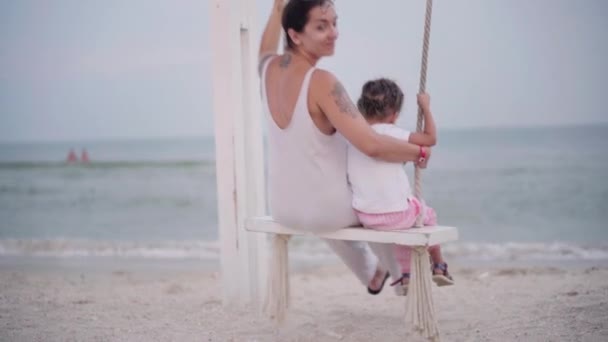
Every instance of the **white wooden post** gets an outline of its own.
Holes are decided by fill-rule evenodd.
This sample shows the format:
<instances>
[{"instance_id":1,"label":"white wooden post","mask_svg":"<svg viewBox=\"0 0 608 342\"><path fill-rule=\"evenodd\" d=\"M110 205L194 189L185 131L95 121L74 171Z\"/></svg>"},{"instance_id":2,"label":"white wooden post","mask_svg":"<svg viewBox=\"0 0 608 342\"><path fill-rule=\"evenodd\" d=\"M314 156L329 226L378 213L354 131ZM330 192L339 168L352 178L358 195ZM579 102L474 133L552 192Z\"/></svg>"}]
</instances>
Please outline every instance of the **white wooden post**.
<instances>
[{"instance_id":1,"label":"white wooden post","mask_svg":"<svg viewBox=\"0 0 608 342\"><path fill-rule=\"evenodd\" d=\"M257 302L261 297L267 270L267 254L266 237L255 234L248 234L243 227L247 217L265 215L265 195L261 107L259 95L259 82L257 74L257 35L255 29L255 5L253 0L210 0L210 22L213 86L213 106L215 122L216 166L220 252L223 298L225 305Z\"/></svg>"}]
</instances>

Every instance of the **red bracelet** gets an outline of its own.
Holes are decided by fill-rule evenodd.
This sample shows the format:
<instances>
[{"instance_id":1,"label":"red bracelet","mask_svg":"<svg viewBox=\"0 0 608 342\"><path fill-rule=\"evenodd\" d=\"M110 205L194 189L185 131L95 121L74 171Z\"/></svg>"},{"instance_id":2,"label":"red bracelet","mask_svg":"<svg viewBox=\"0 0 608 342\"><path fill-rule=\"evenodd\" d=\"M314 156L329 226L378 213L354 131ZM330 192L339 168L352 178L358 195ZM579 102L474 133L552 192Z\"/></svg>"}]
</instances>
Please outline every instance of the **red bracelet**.
<instances>
[{"instance_id":1,"label":"red bracelet","mask_svg":"<svg viewBox=\"0 0 608 342\"><path fill-rule=\"evenodd\" d=\"M427 155L426 151L423 146L420 146L419 155L419 163L425 162Z\"/></svg>"}]
</instances>

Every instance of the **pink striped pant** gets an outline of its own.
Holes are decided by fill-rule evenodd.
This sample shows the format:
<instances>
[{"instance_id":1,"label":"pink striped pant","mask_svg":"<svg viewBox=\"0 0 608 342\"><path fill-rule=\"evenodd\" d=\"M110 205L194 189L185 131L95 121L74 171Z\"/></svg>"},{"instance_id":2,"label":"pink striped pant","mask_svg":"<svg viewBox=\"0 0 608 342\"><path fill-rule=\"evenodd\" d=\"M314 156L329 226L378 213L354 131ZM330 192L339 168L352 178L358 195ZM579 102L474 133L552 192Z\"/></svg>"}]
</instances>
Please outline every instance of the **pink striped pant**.
<instances>
[{"instance_id":1,"label":"pink striped pant","mask_svg":"<svg viewBox=\"0 0 608 342\"><path fill-rule=\"evenodd\" d=\"M358 217L363 226L370 229L385 231L404 230L414 227L417 217L422 210L425 210L423 217L423 225L437 225L437 218L435 210L422 204L418 199L412 197L408 199L408 208L403 211L376 214L372 214L356 211ZM411 248L406 246L396 245L394 250L396 259L401 267L402 273L410 273L411 255ZM439 248L439 245L429 247L430 252Z\"/></svg>"}]
</instances>

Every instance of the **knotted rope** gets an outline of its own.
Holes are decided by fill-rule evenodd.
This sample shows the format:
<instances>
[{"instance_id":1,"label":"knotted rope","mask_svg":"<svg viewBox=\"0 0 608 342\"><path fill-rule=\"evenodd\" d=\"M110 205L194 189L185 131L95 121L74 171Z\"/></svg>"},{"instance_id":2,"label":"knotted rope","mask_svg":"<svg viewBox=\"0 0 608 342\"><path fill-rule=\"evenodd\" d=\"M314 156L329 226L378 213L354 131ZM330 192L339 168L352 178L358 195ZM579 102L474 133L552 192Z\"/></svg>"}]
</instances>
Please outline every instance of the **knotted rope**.
<instances>
[{"instance_id":1,"label":"knotted rope","mask_svg":"<svg viewBox=\"0 0 608 342\"><path fill-rule=\"evenodd\" d=\"M432 293L431 289L432 283L430 272L430 264L429 257L426 246L424 247L414 247L412 251L412 263L410 272L410 280L407 298L406 313L406 320L414 331L418 333L422 336L432 341L439 341L439 332L436 320Z\"/></svg>"},{"instance_id":2,"label":"knotted rope","mask_svg":"<svg viewBox=\"0 0 608 342\"><path fill-rule=\"evenodd\" d=\"M428 246L422 246L418 247L414 247L412 252L410 281L406 311L406 322L410 324L412 329L431 341L439 341L439 332L435 314L431 288L432 282L431 277L429 255L427 250ZM419 93L426 92L426 82L431 23L432 7L432 0L427 0L423 44ZM425 212L425 205L422 199L421 170L416 164L415 169L415 190L414 195L423 204L416 221L416 226L420 228L423 224L423 219ZM417 131L421 133L424 119L422 108L418 106Z\"/></svg>"}]
</instances>

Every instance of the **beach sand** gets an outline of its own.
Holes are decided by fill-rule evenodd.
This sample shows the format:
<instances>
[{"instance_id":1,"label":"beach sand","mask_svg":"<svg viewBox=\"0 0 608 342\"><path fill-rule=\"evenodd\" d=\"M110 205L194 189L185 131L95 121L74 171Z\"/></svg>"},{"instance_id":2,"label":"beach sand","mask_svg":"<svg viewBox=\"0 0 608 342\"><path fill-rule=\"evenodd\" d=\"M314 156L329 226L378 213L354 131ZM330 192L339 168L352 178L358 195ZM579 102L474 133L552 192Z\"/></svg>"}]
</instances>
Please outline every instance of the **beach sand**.
<instances>
[{"instance_id":1,"label":"beach sand","mask_svg":"<svg viewBox=\"0 0 608 342\"><path fill-rule=\"evenodd\" d=\"M388 286L379 296L369 296L351 273L339 264L298 270L292 277L292 307L286 324L278 329L252 307L225 307L221 302L219 274L206 267L200 267L194 262L187 266L137 267L121 261L106 262L104 267L88 265L86 259L75 266L30 263L26 265L7 262L0 263L0 341L417 341L422 339L409 335L404 321L405 297L396 297ZM457 266L452 270L457 282L456 286L432 289L443 341L608 341L608 267L588 265L565 267L542 266Z\"/></svg>"}]
</instances>

